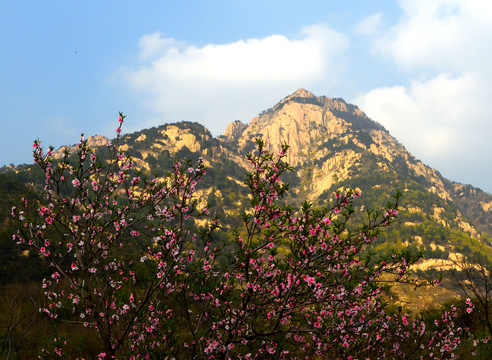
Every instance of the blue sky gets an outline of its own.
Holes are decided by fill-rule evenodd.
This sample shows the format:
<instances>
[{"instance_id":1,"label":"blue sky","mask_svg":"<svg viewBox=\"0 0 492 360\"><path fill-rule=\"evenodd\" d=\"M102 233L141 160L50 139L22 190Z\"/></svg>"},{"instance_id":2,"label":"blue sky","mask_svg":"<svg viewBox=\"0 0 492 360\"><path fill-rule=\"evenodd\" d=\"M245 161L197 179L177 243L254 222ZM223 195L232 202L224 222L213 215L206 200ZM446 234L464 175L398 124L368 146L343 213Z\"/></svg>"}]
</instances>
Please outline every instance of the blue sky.
<instances>
[{"instance_id":1,"label":"blue sky","mask_svg":"<svg viewBox=\"0 0 492 360\"><path fill-rule=\"evenodd\" d=\"M372 118L381 123L414 155L452 180L473 185L492 193L492 122L489 96L492 92L492 3L487 0L470 0L332 1L328 0L280 1L127 1L19 0L0 2L0 125L0 165L31 162L31 141L38 138L46 145L59 146L76 142L80 134L113 136L117 113L121 111L128 115L126 130L131 131L175 121L187 120L201 122L215 135L221 134L229 122L237 119L246 122L301 86L319 96L340 97L357 105Z\"/></svg>"}]
</instances>

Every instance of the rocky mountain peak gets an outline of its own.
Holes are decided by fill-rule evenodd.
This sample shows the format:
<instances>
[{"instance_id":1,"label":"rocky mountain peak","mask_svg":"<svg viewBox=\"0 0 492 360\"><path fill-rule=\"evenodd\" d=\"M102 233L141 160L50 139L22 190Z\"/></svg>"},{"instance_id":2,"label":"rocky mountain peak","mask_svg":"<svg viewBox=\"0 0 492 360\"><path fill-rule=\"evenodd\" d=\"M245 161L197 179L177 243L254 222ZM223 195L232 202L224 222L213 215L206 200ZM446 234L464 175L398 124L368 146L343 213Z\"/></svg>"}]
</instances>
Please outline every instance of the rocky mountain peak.
<instances>
[{"instance_id":1,"label":"rocky mountain peak","mask_svg":"<svg viewBox=\"0 0 492 360\"><path fill-rule=\"evenodd\" d=\"M286 97L284 100L289 100L293 98L316 98L316 96L312 93L302 88L299 88L292 94Z\"/></svg>"},{"instance_id":2,"label":"rocky mountain peak","mask_svg":"<svg viewBox=\"0 0 492 360\"><path fill-rule=\"evenodd\" d=\"M89 146L89 147L93 148L103 146L108 144L109 139L106 137L102 135L93 135L95 136L90 136L87 138L87 142ZM53 156L55 159L59 159L63 158L65 150L66 148L71 153L77 150L75 145L71 145L69 146L63 146L53 152Z\"/></svg>"},{"instance_id":3,"label":"rocky mountain peak","mask_svg":"<svg viewBox=\"0 0 492 360\"><path fill-rule=\"evenodd\" d=\"M309 150L315 144L326 141L333 137L337 138L350 131L352 125L350 121L342 118L338 113L347 114L347 105L342 101L338 101L325 97L318 97L304 89L298 89L297 91L283 99L272 108L262 113L257 117L253 118L248 126L242 133L238 142L246 146L247 142L260 135L272 150L278 150L281 144L288 143L291 148L288 160L290 164L295 166L310 158ZM358 116L350 114L351 117Z\"/></svg>"},{"instance_id":4,"label":"rocky mountain peak","mask_svg":"<svg viewBox=\"0 0 492 360\"><path fill-rule=\"evenodd\" d=\"M331 100L331 99L320 97L315 96L314 94L302 88L300 88L290 95L286 97L274 106L271 110L275 112L280 110L287 105L292 104L308 104L312 105L321 106L321 107L325 105L325 100ZM268 114L268 111L265 113Z\"/></svg>"},{"instance_id":5,"label":"rocky mountain peak","mask_svg":"<svg viewBox=\"0 0 492 360\"><path fill-rule=\"evenodd\" d=\"M243 132L247 127L247 125L238 120L236 120L231 123L229 123L223 135L224 138L229 141L234 140L240 137Z\"/></svg>"},{"instance_id":6,"label":"rocky mountain peak","mask_svg":"<svg viewBox=\"0 0 492 360\"><path fill-rule=\"evenodd\" d=\"M89 136L87 140L88 140L88 145L91 147L95 147L102 146L107 144L109 140L107 137L100 135L96 135L92 136Z\"/></svg>"},{"instance_id":7,"label":"rocky mountain peak","mask_svg":"<svg viewBox=\"0 0 492 360\"><path fill-rule=\"evenodd\" d=\"M369 166L368 158L372 159L370 167L383 171L396 170L395 160L400 161L402 169L427 179L429 189L443 199L451 199L441 179L433 170L413 158L381 125L368 118L360 109L340 99L322 96L318 97L303 89L299 89L267 111L252 119L250 123L241 133L237 141L240 148L247 149L255 138L262 137L270 150L276 152L286 142L290 147L287 160L293 167L310 168L309 176L312 187L310 194L317 196L337 182L343 181L351 177L361 169Z\"/></svg>"}]
</instances>

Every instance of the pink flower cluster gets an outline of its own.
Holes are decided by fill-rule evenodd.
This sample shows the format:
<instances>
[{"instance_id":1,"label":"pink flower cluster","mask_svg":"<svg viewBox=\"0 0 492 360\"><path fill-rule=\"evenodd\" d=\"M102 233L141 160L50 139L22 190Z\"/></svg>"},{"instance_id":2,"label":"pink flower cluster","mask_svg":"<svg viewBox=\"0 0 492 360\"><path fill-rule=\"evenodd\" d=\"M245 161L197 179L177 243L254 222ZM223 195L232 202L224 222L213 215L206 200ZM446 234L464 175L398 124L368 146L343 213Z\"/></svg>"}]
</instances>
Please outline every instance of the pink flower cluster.
<instances>
[{"instance_id":1,"label":"pink flower cluster","mask_svg":"<svg viewBox=\"0 0 492 360\"><path fill-rule=\"evenodd\" d=\"M376 280L383 274L391 274L398 281L411 281L408 270L417 259L403 253L381 259L366 251L381 229L393 222L397 214L398 198L383 211L371 213L366 223L356 228L349 226L353 209L352 204L361 194L359 190L348 189L335 193L332 202L320 209L307 202L300 209L280 204L289 186L281 181L281 175L291 169L284 160L289 146L283 146L277 157L265 150L263 141L257 140L257 151L247 155L252 167L247 177L251 208L242 215L244 228L217 236L221 226L217 219L209 219L207 227L200 229L194 218L210 214L208 207L198 211L195 193L199 182L206 172L201 157L196 164L175 162L169 177L149 180L137 175L132 158L118 149L124 116L120 114L116 141L107 147L108 154L104 158L82 138L77 147L77 162L73 163L68 153L56 164L49 151L45 155L38 141L34 145L34 159L46 174L45 191L46 205L38 206L35 216L26 220L30 207L25 200L22 209L13 208L12 212L22 224L14 238L37 249L54 267L52 277L43 281L48 305L40 310L55 319L60 314L72 313L70 320L99 333L103 347L97 358L164 358L230 359L391 358L404 357L407 351L429 358L452 357L466 330L455 327L456 308L444 312L433 329L428 329L422 318L387 313L383 297L385 289ZM55 239L49 229L65 231ZM467 300L467 312L471 311L474 305Z\"/></svg>"}]
</instances>

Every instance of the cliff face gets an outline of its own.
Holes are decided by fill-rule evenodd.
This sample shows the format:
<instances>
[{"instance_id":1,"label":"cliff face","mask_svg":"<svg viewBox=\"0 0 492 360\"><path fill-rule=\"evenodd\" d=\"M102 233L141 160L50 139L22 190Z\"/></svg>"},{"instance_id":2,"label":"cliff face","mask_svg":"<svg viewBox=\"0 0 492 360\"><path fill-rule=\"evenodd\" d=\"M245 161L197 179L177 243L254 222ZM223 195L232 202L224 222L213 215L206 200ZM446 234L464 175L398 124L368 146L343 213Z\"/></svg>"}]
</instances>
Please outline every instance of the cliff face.
<instances>
[{"instance_id":1,"label":"cliff face","mask_svg":"<svg viewBox=\"0 0 492 360\"><path fill-rule=\"evenodd\" d=\"M247 127L247 125L238 120L236 120L228 125L225 132L223 136L223 139L227 141L234 141L238 139L242 134Z\"/></svg>"},{"instance_id":2,"label":"cliff face","mask_svg":"<svg viewBox=\"0 0 492 360\"><path fill-rule=\"evenodd\" d=\"M338 138L348 130L350 126L348 122L334 115L331 109L341 105L335 100L316 97L311 93L299 88L294 94L287 97L276 105L271 111L252 119L249 125L243 132L238 141L242 148L246 143L256 137L261 136L272 150L277 150L281 144L286 143L290 146L288 162L294 166L304 163L309 156L309 149L316 145L320 145L331 138Z\"/></svg>"},{"instance_id":3,"label":"cliff face","mask_svg":"<svg viewBox=\"0 0 492 360\"><path fill-rule=\"evenodd\" d=\"M380 125L367 117L360 109L341 100L324 97L317 97L304 89L300 89L295 92L258 117L253 118L246 128L236 122L229 125L224 138L236 140L241 150L247 149L256 137L262 137L270 150L278 151L283 143L289 144L288 162L301 170L306 167L313 166L312 179L314 195L318 195L335 183L349 178L355 171L363 168L363 154L370 154L377 159L376 164L381 170L388 171L393 168L396 160L403 161L408 171L417 177L424 177L428 183L428 189L444 199L451 199L450 195L437 172L418 161ZM240 126L240 131L233 131Z\"/></svg>"}]
</instances>

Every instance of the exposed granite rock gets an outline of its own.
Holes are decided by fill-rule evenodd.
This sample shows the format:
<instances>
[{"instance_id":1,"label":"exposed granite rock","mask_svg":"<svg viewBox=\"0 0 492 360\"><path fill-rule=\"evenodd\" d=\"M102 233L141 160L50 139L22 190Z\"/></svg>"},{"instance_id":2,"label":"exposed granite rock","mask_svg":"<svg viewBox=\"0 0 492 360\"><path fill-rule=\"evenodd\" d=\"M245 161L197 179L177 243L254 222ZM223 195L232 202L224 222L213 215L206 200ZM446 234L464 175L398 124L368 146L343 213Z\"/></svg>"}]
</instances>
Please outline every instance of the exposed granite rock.
<instances>
[{"instance_id":1,"label":"exposed granite rock","mask_svg":"<svg viewBox=\"0 0 492 360\"><path fill-rule=\"evenodd\" d=\"M223 136L223 139L228 141L232 141L236 140L241 136L243 132L247 127L248 125L243 123L238 120L236 120L231 123L229 123Z\"/></svg>"},{"instance_id":2,"label":"exposed granite rock","mask_svg":"<svg viewBox=\"0 0 492 360\"><path fill-rule=\"evenodd\" d=\"M107 137L100 135L95 135L93 136L89 136L87 139L88 145L92 148L107 145L107 144L109 140ZM71 153L77 150L75 145L70 145L72 146L63 146L53 151L53 157L56 159L61 159L64 155L65 148L66 149L68 149L70 153Z\"/></svg>"}]
</instances>

